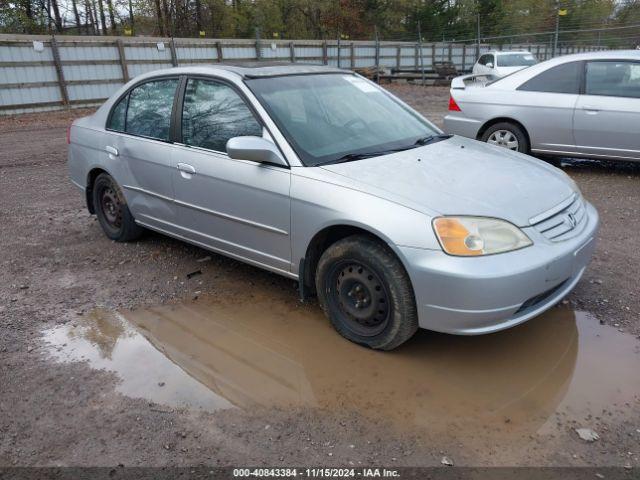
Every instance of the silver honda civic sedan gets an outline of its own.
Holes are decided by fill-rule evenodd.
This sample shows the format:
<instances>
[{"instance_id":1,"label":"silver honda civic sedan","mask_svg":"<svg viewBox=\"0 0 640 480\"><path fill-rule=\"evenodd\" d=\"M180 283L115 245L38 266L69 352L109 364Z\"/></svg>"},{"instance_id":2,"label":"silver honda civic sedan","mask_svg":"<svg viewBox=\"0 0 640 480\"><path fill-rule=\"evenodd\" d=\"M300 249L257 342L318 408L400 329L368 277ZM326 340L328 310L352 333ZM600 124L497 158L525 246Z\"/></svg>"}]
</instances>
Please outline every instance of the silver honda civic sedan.
<instances>
[{"instance_id":1,"label":"silver honda civic sedan","mask_svg":"<svg viewBox=\"0 0 640 480\"><path fill-rule=\"evenodd\" d=\"M445 118L445 131L494 144L516 151L541 155L632 160L640 160L640 50L630 51L605 51L562 56L532 66L495 81L485 75L470 75L454 78L450 92L449 113Z\"/></svg>"},{"instance_id":2,"label":"silver honda civic sedan","mask_svg":"<svg viewBox=\"0 0 640 480\"><path fill-rule=\"evenodd\" d=\"M68 162L71 179L85 194L89 212L95 213L107 237L117 241L132 241L150 229L297 280L302 298L315 294L334 327L347 339L377 349L391 350L409 339L419 327L453 334L472 335L489 333L515 326L547 310L569 292L581 278L594 249L599 216L566 174L550 165L527 156L465 138L447 135L386 90L351 72L327 67L295 66L238 67L221 65L170 69L142 75L129 82L91 116L76 120L70 128Z\"/></svg>"}]
</instances>

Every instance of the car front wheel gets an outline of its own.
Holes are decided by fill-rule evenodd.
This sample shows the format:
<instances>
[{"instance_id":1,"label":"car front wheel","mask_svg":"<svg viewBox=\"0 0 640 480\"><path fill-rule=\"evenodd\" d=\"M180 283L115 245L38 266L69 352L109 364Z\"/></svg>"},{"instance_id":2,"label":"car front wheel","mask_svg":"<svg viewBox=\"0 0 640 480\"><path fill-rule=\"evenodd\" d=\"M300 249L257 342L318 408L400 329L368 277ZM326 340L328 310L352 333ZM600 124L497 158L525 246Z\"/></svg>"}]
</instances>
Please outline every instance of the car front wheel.
<instances>
[{"instance_id":1,"label":"car front wheel","mask_svg":"<svg viewBox=\"0 0 640 480\"><path fill-rule=\"evenodd\" d=\"M406 272L397 257L384 245L364 235L354 235L341 240L330 246L322 255L319 261L316 276L316 287L320 304L336 330L347 339L374 349L387 350L394 349L412 337L418 328L417 314L413 290Z\"/></svg>"}]
</instances>

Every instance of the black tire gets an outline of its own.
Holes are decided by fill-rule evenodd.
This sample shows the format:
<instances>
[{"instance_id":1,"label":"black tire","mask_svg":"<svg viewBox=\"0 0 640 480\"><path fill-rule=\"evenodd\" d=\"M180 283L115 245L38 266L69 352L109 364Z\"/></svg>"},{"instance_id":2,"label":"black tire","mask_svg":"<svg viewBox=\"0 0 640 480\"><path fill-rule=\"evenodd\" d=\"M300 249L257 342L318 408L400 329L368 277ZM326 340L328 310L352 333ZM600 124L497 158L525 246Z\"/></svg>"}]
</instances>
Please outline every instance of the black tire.
<instances>
[{"instance_id":1,"label":"black tire","mask_svg":"<svg viewBox=\"0 0 640 480\"><path fill-rule=\"evenodd\" d=\"M322 255L318 264L315 281L320 305L337 331L348 340L374 349L389 350L396 348L414 335L418 328L418 321L414 295L410 280L400 261L388 247L373 239L364 235L354 235L338 241L329 247Z\"/></svg>"},{"instance_id":2,"label":"black tire","mask_svg":"<svg viewBox=\"0 0 640 480\"><path fill-rule=\"evenodd\" d=\"M558 168L562 168L562 159L563 158L554 156L546 155L536 155L537 158L548 163L553 166Z\"/></svg>"},{"instance_id":3,"label":"black tire","mask_svg":"<svg viewBox=\"0 0 640 480\"><path fill-rule=\"evenodd\" d=\"M118 242L126 242L138 239L142 234L145 229L137 225L127 206L126 201L119 187L113 178L106 173L102 173L96 178L92 187L93 203L97 217L102 228L107 237Z\"/></svg>"},{"instance_id":4,"label":"black tire","mask_svg":"<svg viewBox=\"0 0 640 480\"><path fill-rule=\"evenodd\" d=\"M490 143L489 140L493 135L500 131L509 132L516 139L518 143L516 151L527 154L529 151L530 145L527 136L521 127L511 122L501 122L490 126L481 136L481 140L486 143Z\"/></svg>"}]
</instances>

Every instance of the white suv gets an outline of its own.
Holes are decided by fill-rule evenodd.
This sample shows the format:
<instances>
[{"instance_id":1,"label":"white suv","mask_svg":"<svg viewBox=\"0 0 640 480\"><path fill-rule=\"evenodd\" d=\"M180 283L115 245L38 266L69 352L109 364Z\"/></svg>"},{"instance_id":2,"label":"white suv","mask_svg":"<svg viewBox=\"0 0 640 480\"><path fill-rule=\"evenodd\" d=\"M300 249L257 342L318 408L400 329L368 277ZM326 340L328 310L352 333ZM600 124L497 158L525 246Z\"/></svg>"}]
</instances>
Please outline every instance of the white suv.
<instances>
[{"instance_id":1,"label":"white suv","mask_svg":"<svg viewBox=\"0 0 640 480\"><path fill-rule=\"evenodd\" d=\"M527 51L491 51L482 55L474 65L472 72L473 74L490 75L500 78L537 63L538 62L534 55Z\"/></svg>"}]
</instances>

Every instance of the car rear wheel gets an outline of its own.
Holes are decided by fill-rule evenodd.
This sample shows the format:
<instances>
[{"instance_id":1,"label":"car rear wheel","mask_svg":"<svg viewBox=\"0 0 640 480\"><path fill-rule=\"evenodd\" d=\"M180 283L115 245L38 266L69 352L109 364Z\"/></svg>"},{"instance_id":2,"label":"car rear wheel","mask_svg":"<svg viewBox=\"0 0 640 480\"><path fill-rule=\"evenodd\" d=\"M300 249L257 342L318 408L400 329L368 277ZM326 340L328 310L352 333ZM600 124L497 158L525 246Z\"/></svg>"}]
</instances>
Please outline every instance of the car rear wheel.
<instances>
[{"instance_id":1,"label":"car rear wheel","mask_svg":"<svg viewBox=\"0 0 640 480\"><path fill-rule=\"evenodd\" d=\"M319 261L316 276L316 287L320 304L336 330L347 339L374 349L389 350L396 348L413 336L418 327L417 313L413 291L410 281L402 265L395 255L384 245L364 235L354 235L341 240L330 246L322 255Z\"/></svg>"},{"instance_id":2,"label":"car rear wheel","mask_svg":"<svg viewBox=\"0 0 640 480\"><path fill-rule=\"evenodd\" d=\"M101 173L96 179L93 185L93 203L97 217L101 226L107 237L113 240L121 242L133 241L140 237L144 231L143 228L137 225L127 206L126 202L119 187L112 177L105 173Z\"/></svg>"},{"instance_id":3,"label":"car rear wheel","mask_svg":"<svg viewBox=\"0 0 640 480\"><path fill-rule=\"evenodd\" d=\"M522 153L528 153L529 149L529 143L527 137L522 128L515 124L508 122L501 122L491 126L485 131L481 137L481 141Z\"/></svg>"}]
</instances>

